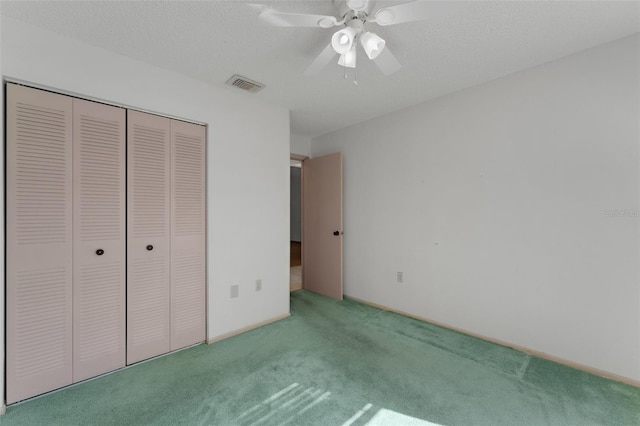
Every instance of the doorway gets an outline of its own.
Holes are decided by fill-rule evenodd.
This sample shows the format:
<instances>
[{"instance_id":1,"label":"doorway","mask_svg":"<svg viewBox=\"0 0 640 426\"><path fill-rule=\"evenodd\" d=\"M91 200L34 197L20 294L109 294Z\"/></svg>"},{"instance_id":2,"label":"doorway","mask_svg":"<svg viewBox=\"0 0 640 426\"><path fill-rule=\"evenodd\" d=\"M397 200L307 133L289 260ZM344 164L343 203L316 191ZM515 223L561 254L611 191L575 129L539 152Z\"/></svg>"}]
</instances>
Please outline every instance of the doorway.
<instances>
[{"instance_id":1,"label":"doorway","mask_svg":"<svg viewBox=\"0 0 640 426\"><path fill-rule=\"evenodd\" d=\"M290 292L302 289L302 214L302 159L296 158L292 155L290 162Z\"/></svg>"}]
</instances>

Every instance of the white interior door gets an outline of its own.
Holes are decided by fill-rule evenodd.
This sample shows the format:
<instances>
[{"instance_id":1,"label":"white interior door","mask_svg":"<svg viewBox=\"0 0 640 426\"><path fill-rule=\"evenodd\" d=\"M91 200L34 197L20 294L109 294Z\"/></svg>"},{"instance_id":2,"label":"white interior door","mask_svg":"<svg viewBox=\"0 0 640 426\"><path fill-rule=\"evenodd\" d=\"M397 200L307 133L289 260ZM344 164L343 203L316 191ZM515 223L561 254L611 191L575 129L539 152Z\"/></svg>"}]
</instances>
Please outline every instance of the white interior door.
<instances>
[{"instance_id":1,"label":"white interior door","mask_svg":"<svg viewBox=\"0 0 640 426\"><path fill-rule=\"evenodd\" d=\"M73 147L74 210L73 301L73 378L75 382L125 366L125 269L126 263L125 214L125 151L126 111L120 108L74 98Z\"/></svg>"},{"instance_id":2,"label":"white interior door","mask_svg":"<svg viewBox=\"0 0 640 426\"><path fill-rule=\"evenodd\" d=\"M171 351L205 340L205 158L205 146L206 130L204 126L173 120L171 120L171 219L172 224L171 255Z\"/></svg>"},{"instance_id":3,"label":"white interior door","mask_svg":"<svg viewBox=\"0 0 640 426\"><path fill-rule=\"evenodd\" d=\"M343 299L343 257L342 212L342 153L336 153L319 157L303 160L303 214L302 218L303 224L302 246L303 264L303 287L308 290L316 292L339 300Z\"/></svg>"},{"instance_id":4,"label":"white interior door","mask_svg":"<svg viewBox=\"0 0 640 426\"><path fill-rule=\"evenodd\" d=\"M170 119L140 112L128 110L128 157L127 194L128 204L127 219L128 225L127 248L127 365L145 359L170 351L170 168Z\"/></svg>"},{"instance_id":5,"label":"white interior door","mask_svg":"<svg viewBox=\"0 0 640 426\"><path fill-rule=\"evenodd\" d=\"M7 84L6 117L7 144L6 169L6 250L7 344L6 349L7 403L11 403L70 384L72 380L72 167L72 98L12 84Z\"/></svg>"}]
</instances>

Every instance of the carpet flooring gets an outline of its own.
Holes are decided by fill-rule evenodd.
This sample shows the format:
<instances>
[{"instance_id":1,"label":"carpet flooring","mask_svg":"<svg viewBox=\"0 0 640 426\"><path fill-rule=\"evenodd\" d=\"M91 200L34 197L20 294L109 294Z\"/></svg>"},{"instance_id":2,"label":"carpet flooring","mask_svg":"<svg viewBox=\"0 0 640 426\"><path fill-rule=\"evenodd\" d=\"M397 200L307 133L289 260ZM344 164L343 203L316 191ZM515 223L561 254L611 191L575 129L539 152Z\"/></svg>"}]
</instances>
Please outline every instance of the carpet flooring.
<instances>
[{"instance_id":1,"label":"carpet flooring","mask_svg":"<svg viewBox=\"0 0 640 426\"><path fill-rule=\"evenodd\" d=\"M0 425L266 425L333 425L352 426L413 425L640 425L640 389L602 378L416 320L348 300L339 302L302 290L291 294L292 317L212 345L200 345L9 407L0 420Z\"/></svg>"}]
</instances>

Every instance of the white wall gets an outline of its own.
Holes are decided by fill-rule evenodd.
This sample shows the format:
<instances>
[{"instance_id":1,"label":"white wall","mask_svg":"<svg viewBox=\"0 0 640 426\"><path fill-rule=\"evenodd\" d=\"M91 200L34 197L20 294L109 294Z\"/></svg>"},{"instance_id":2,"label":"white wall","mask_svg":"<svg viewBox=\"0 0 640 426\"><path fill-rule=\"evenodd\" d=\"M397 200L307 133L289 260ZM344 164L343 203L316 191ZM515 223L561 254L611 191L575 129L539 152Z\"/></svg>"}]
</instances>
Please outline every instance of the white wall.
<instances>
[{"instance_id":1,"label":"white wall","mask_svg":"<svg viewBox=\"0 0 640 426\"><path fill-rule=\"evenodd\" d=\"M311 152L311 138L307 136L291 133L290 152L292 153L306 156L310 156Z\"/></svg>"},{"instance_id":2,"label":"white wall","mask_svg":"<svg viewBox=\"0 0 640 426\"><path fill-rule=\"evenodd\" d=\"M344 152L345 294L640 381L639 191L640 41L637 35L475 87L312 140L312 155L340 151ZM404 284L396 283L396 271L404 271Z\"/></svg>"},{"instance_id":3,"label":"white wall","mask_svg":"<svg viewBox=\"0 0 640 426\"><path fill-rule=\"evenodd\" d=\"M208 339L289 313L289 148L289 110L259 102L253 95L228 89L219 89L158 68L3 17L2 22L2 73L5 78L15 78L92 98L201 122L208 124L207 181L208 235ZM240 286L240 297L230 300L230 287L233 283ZM256 279L262 279L262 292L254 292ZM4 322L4 312L0 316Z\"/></svg>"}]
</instances>

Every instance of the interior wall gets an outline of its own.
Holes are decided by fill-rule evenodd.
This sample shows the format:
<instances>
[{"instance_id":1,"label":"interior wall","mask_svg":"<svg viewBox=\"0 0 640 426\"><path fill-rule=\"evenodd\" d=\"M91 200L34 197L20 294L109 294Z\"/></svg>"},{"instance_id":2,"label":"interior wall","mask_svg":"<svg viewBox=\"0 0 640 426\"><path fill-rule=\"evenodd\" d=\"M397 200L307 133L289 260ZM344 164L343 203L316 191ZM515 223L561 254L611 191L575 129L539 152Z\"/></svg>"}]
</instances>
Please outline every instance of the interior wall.
<instances>
[{"instance_id":1,"label":"interior wall","mask_svg":"<svg viewBox=\"0 0 640 426\"><path fill-rule=\"evenodd\" d=\"M290 152L295 154L307 156L311 156L311 138L307 136L292 133L291 136L290 148Z\"/></svg>"},{"instance_id":2,"label":"interior wall","mask_svg":"<svg viewBox=\"0 0 640 426\"><path fill-rule=\"evenodd\" d=\"M301 242L302 225L301 218L302 198L301 175L301 168L293 166L290 169L290 226L290 241Z\"/></svg>"},{"instance_id":3,"label":"interior wall","mask_svg":"<svg viewBox=\"0 0 640 426\"><path fill-rule=\"evenodd\" d=\"M344 156L345 294L356 297L635 380L640 380L639 190L640 38L636 35L317 138L312 141L313 156L342 150ZM398 284L396 272L404 272L404 282Z\"/></svg>"},{"instance_id":4,"label":"interior wall","mask_svg":"<svg viewBox=\"0 0 640 426\"><path fill-rule=\"evenodd\" d=\"M216 88L180 75L2 16L2 73L4 77L31 82L64 92L200 122L208 124L207 167L207 254L208 340L289 313L289 241L289 110L264 103L253 95L230 88ZM239 285L239 298L230 299L230 285ZM256 279L262 279L262 291L255 292ZM2 311L0 329L4 329L4 313ZM238 160L243 163L242 169L237 168Z\"/></svg>"}]
</instances>

